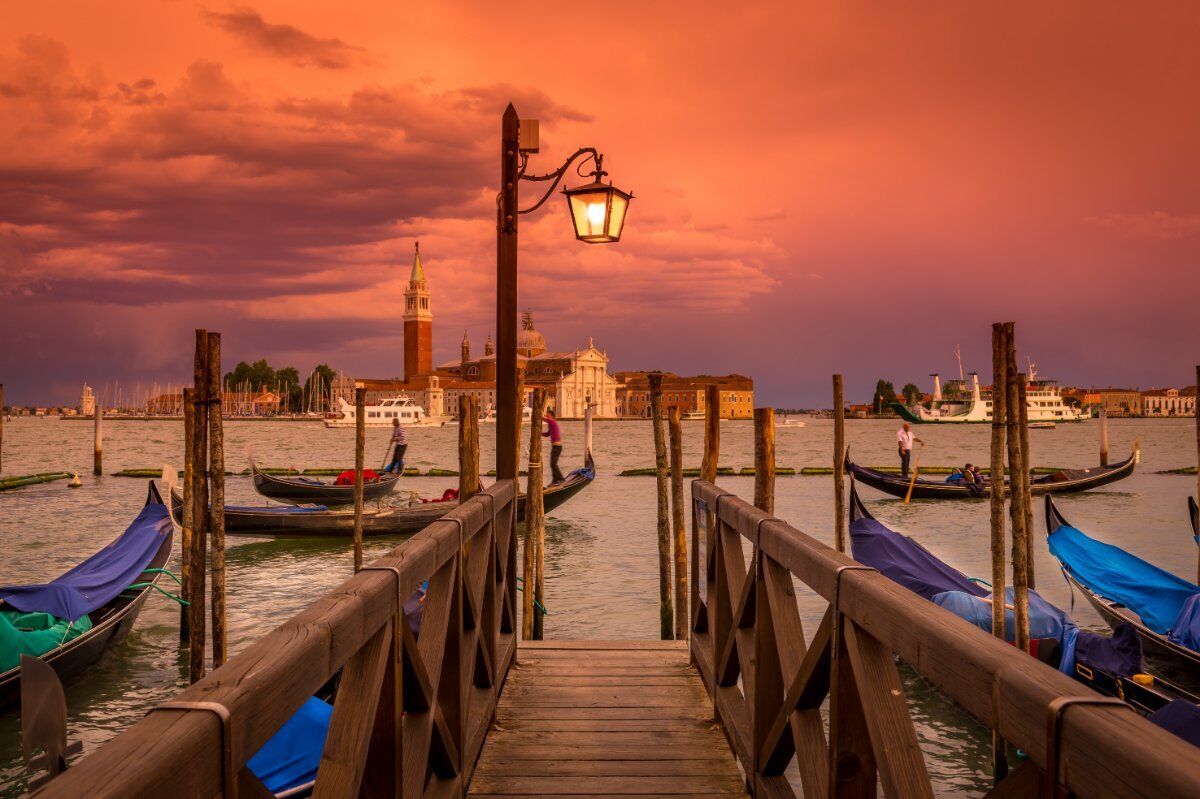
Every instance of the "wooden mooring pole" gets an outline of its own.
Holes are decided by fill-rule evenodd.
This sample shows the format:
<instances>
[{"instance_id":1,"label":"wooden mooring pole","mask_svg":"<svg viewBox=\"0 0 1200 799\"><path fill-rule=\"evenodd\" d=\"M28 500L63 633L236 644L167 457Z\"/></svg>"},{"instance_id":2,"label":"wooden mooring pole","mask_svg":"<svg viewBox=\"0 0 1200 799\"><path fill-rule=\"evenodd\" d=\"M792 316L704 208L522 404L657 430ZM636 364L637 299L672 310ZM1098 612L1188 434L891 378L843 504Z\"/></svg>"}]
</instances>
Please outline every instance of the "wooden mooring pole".
<instances>
[{"instance_id":1,"label":"wooden mooring pole","mask_svg":"<svg viewBox=\"0 0 1200 799\"><path fill-rule=\"evenodd\" d=\"M835 521L834 531L835 547L838 552L845 552L846 501L844 479L845 445L844 421L845 423L843 377L840 373L832 376L833 388L834 440L833 465Z\"/></svg>"},{"instance_id":2,"label":"wooden mooring pole","mask_svg":"<svg viewBox=\"0 0 1200 799\"><path fill-rule=\"evenodd\" d=\"M666 444L663 427L662 386L662 373L648 374L654 446L656 459L657 504L657 531L660 601L660 636L662 640L672 640L674 633L674 615L672 605L671 566L671 540L669 510L669 491Z\"/></svg>"},{"instance_id":3,"label":"wooden mooring pole","mask_svg":"<svg viewBox=\"0 0 1200 799\"><path fill-rule=\"evenodd\" d=\"M535 388L532 393L532 411L529 441L529 452L525 518L526 550L532 547L532 581L527 571L525 579L525 595L531 599L530 638L542 641L544 634L544 617L541 609L544 608L544 554L545 538L542 451L540 429L546 406L546 391L541 388ZM525 562L530 562L527 554Z\"/></svg>"},{"instance_id":4,"label":"wooden mooring pole","mask_svg":"<svg viewBox=\"0 0 1200 799\"><path fill-rule=\"evenodd\" d=\"M701 479L714 484L717 476L719 453L720 423L720 385L708 385L705 389L705 429L704 448L700 473Z\"/></svg>"},{"instance_id":5,"label":"wooden mooring pole","mask_svg":"<svg viewBox=\"0 0 1200 799\"><path fill-rule=\"evenodd\" d=\"M459 502L464 502L480 492L479 469L479 444L478 407L476 399L473 395L461 394L459 398Z\"/></svg>"},{"instance_id":6,"label":"wooden mooring pole","mask_svg":"<svg viewBox=\"0 0 1200 799\"><path fill-rule=\"evenodd\" d=\"M182 391L184 430L184 458L182 526L181 533L181 596L190 603L192 597L191 584L191 544L194 528L192 495L194 490L193 477L193 469L195 422L194 390L186 386ZM190 641L190 605L180 605L180 644Z\"/></svg>"},{"instance_id":7,"label":"wooden mooring pole","mask_svg":"<svg viewBox=\"0 0 1200 799\"><path fill-rule=\"evenodd\" d=\"M354 503L353 550L354 572L361 571L363 563L363 537L362 518L364 507L363 490L364 478L363 474L365 454L365 387L355 387L356 426L355 424L355 480Z\"/></svg>"},{"instance_id":8,"label":"wooden mooring pole","mask_svg":"<svg viewBox=\"0 0 1200 799\"><path fill-rule=\"evenodd\" d=\"M1025 520L1024 527L1026 562L1026 584L1028 589L1035 589L1034 550L1032 540L1034 532L1033 505L1031 491L1031 479L1032 463L1029 438L1028 399L1028 376L1022 372L1018 381L1018 403L1020 414L1019 420L1021 461L1023 465L1021 485L1022 495L1022 506Z\"/></svg>"},{"instance_id":9,"label":"wooden mooring pole","mask_svg":"<svg viewBox=\"0 0 1200 799\"><path fill-rule=\"evenodd\" d=\"M207 381L206 392L208 396L209 469L210 495L208 528L211 534L211 568L212 576L211 597L213 668L219 668L227 659L225 534L225 504L224 479L225 468L223 448L223 401L221 374L221 356L220 333L210 331L207 336Z\"/></svg>"},{"instance_id":10,"label":"wooden mooring pole","mask_svg":"<svg viewBox=\"0 0 1200 799\"><path fill-rule=\"evenodd\" d=\"M103 406L101 398L97 397L95 402L94 419L94 449L93 472L94 476L102 476L103 449L103 433L102 429L103 421Z\"/></svg>"},{"instance_id":11,"label":"wooden mooring pole","mask_svg":"<svg viewBox=\"0 0 1200 799\"><path fill-rule=\"evenodd\" d=\"M3 471L3 438L4 416L3 391L3 384L0 382L0 475Z\"/></svg>"},{"instance_id":12,"label":"wooden mooring pole","mask_svg":"<svg viewBox=\"0 0 1200 799\"><path fill-rule=\"evenodd\" d=\"M1001 640L1005 640L1005 609L1004 605L1006 574L1005 565L1004 468L1006 421L1006 326L1002 323L994 323L992 329L992 416L989 480L990 484L990 505L992 588L992 634ZM995 726L992 731L994 781L998 783L1008 774L1006 745Z\"/></svg>"},{"instance_id":13,"label":"wooden mooring pole","mask_svg":"<svg viewBox=\"0 0 1200 799\"><path fill-rule=\"evenodd\" d=\"M209 498L207 482L208 470L208 338L206 330L196 330L192 393L193 415L192 438L189 444L192 450L192 532L190 544L189 679L193 684L205 676L207 536Z\"/></svg>"},{"instance_id":14,"label":"wooden mooring pole","mask_svg":"<svg viewBox=\"0 0 1200 799\"><path fill-rule=\"evenodd\" d=\"M687 540L684 516L684 491L681 414L679 407L672 407L669 412L670 465L674 579L674 617L675 623L674 636L676 640L687 640L688 592L687 581Z\"/></svg>"},{"instance_id":15,"label":"wooden mooring pole","mask_svg":"<svg viewBox=\"0 0 1200 799\"><path fill-rule=\"evenodd\" d=\"M1100 451L1100 466L1108 466L1109 452L1107 413L1105 408L1102 404L1098 412L1099 423Z\"/></svg>"},{"instance_id":16,"label":"wooden mooring pole","mask_svg":"<svg viewBox=\"0 0 1200 799\"><path fill-rule=\"evenodd\" d=\"M1197 502L1200 502L1200 364L1196 364L1196 381L1197 393L1195 406L1196 426L1197 462ZM1200 583L1200 547L1198 547L1197 574L1197 582Z\"/></svg>"},{"instance_id":17,"label":"wooden mooring pole","mask_svg":"<svg viewBox=\"0 0 1200 799\"><path fill-rule=\"evenodd\" d=\"M1018 648L1026 652L1030 652L1029 631L1027 563L1028 535L1024 505L1024 493L1023 489L1025 465L1022 459L1019 398L1019 378L1016 361L1015 340L1015 324L1010 322L1006 324L1006 339L1005 343L1007 412L1006 419L1006 443L1008 459L1009 493L1010 499L1009 505L1012 541L1011 551L1014 607L1014 639ZM1003 595L999 598L1003 604Z\"/></svg>"},{"instance_id":18,"label":"wooden mooring pole","mask_svg":"<svg viewBox=\"0 0 1200 799\"><path fill-rule=\"evenodd\" d=\"M774 514L775 475L775 445L774 412L773 408L754 408L754 459L755 469L754 492L754 505L769 514Z\"/></svg>"}]
</instances>

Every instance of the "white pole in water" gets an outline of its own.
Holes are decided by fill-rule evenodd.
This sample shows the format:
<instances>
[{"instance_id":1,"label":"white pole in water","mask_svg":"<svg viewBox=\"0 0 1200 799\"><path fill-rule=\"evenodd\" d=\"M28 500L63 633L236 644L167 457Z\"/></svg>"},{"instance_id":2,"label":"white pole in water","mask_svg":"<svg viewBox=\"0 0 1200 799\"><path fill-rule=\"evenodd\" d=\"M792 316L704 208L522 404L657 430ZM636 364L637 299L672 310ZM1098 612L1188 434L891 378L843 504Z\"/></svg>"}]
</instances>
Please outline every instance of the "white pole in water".
<instances>
[{"instance_id":1,"label":"white pole in water","mask_svg":"<svg viewBox=\"0 0 1200 799\"><path fill-rule=\"evenodd\" d=\"M102 437L103 403L98 397L97 399L94 412L94 459L93 472L95 476L102 476Z\"/></svg>"}]
</instances>

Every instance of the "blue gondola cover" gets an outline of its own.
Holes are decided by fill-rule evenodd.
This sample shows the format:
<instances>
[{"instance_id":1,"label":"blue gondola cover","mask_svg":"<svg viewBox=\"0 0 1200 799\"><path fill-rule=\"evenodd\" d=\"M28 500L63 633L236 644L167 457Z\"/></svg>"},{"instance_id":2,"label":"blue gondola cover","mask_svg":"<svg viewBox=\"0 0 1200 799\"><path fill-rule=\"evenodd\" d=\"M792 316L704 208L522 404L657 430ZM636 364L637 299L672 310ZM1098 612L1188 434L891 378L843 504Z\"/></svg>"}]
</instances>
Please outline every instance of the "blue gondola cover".
<instances>
[{"instance_id":1,"label":"blue gondola cover","mask_svg":"<svg viewBox=\"0 0 1200 799\"><path fill-rule=\"evenodd\" d=\"M858 518L849 525L853 557L859 562L875 568L889 578L928 600L933 600L935 595L950 591L957 591L977 597L986 596L989 592L937 558L913 539L891 530L873 518Z\"/></svg>"},{"instance_id":2,"label":"blue gondola cover","mask_svg":"<svg viewBox=\"0 0 1200 799\"><path fill-rule=\"evenodd\" d=\"M332 706L313 696L247 761L247 765L269 791L277 793L312 782L316 777L333 710Z\"/></svg>"},{"instance_id":3,"label":"blue gondola cover","mask_svg":"<svg viewBox=\"0 0 1200 799\"><path fill-rule=\"evenodd\" d=\"M1183 612L1186 604L1200 592L1200 587L1142 560L1120 548L1094 540L1074 527L1062 525L1049 536L1049 548L1068 573L1095 594L1124 605L1134 611L1151 630L1167 635L1179 624L1198 623L1194 613L1189 620Z\"/></svg>"},{"instance_id":4,"label":"blue gondola cover","mask_svg":"<svg viewBox=\"0 0 1200 799\"><path fill-rule=\"evenodd\" d=\"M0 587L0 597L16 609L27 612L45 612L64 619L77 619L105 605L138 580L164 542L173 532L166 506L158 502L149 502L122 535L91 557L49 583Z\"/></svg>"}]
</instances>

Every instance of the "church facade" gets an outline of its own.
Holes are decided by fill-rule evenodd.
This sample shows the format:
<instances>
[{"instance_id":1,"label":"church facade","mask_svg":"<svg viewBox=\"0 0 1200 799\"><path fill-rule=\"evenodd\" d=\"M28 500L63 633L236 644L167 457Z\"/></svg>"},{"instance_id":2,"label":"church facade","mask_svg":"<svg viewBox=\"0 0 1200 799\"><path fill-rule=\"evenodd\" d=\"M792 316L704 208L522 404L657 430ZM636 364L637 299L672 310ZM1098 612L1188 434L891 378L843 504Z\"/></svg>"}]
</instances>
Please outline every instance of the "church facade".
<instances>
[{"instance_id":1,"label":"church facade","mask_svg":"<svg viewBox=\"0 0 1200 799\"><path fill-rule=\"evenodd\" d=\"M424 408L429 416L447 418L456 416L460 396L474 395L482 412L496 404L496 356L490 335L480 357L473 359L468 335L464 332L458 359L433 367L433 332L432 298L423 268L418 244L404 298L403 378L370 379L339 376L331 385L331 401L336 406L338 396L353 404L356 384L366 387L366 404L377 404L381 399L403 393ZM567 351L550 351L542 334L536 330L531 313L525 312L518 336L518 369L524 373L525 403L530 403L532 391L539 387L546 390L548 404L560 418L571 419L582 418L589 404L596 418L618 417L617 383L608 372L608 357L590 338L586 347Z\"/></svg>"}]
</instances>

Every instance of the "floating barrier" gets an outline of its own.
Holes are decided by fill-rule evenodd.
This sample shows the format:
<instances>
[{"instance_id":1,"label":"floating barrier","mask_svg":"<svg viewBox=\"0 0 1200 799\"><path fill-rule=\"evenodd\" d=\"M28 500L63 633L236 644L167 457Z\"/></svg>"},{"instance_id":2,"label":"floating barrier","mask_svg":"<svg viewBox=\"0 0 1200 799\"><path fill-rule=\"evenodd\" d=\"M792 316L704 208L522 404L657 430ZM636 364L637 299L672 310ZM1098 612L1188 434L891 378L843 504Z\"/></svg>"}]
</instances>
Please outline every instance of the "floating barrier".
<instances>
[{"instance_id":1,"label":"floating barrier","mask_svg":"<svg viewBox=\"0 0 1200 799\"><path fill-rule=\"evenodd\" d=\"M0 479L0 491L10 490L31 485L55 481L72 477L72 473L66 472L49 472L30 475L10 477Z\"/></svg>"}]
</instances>

